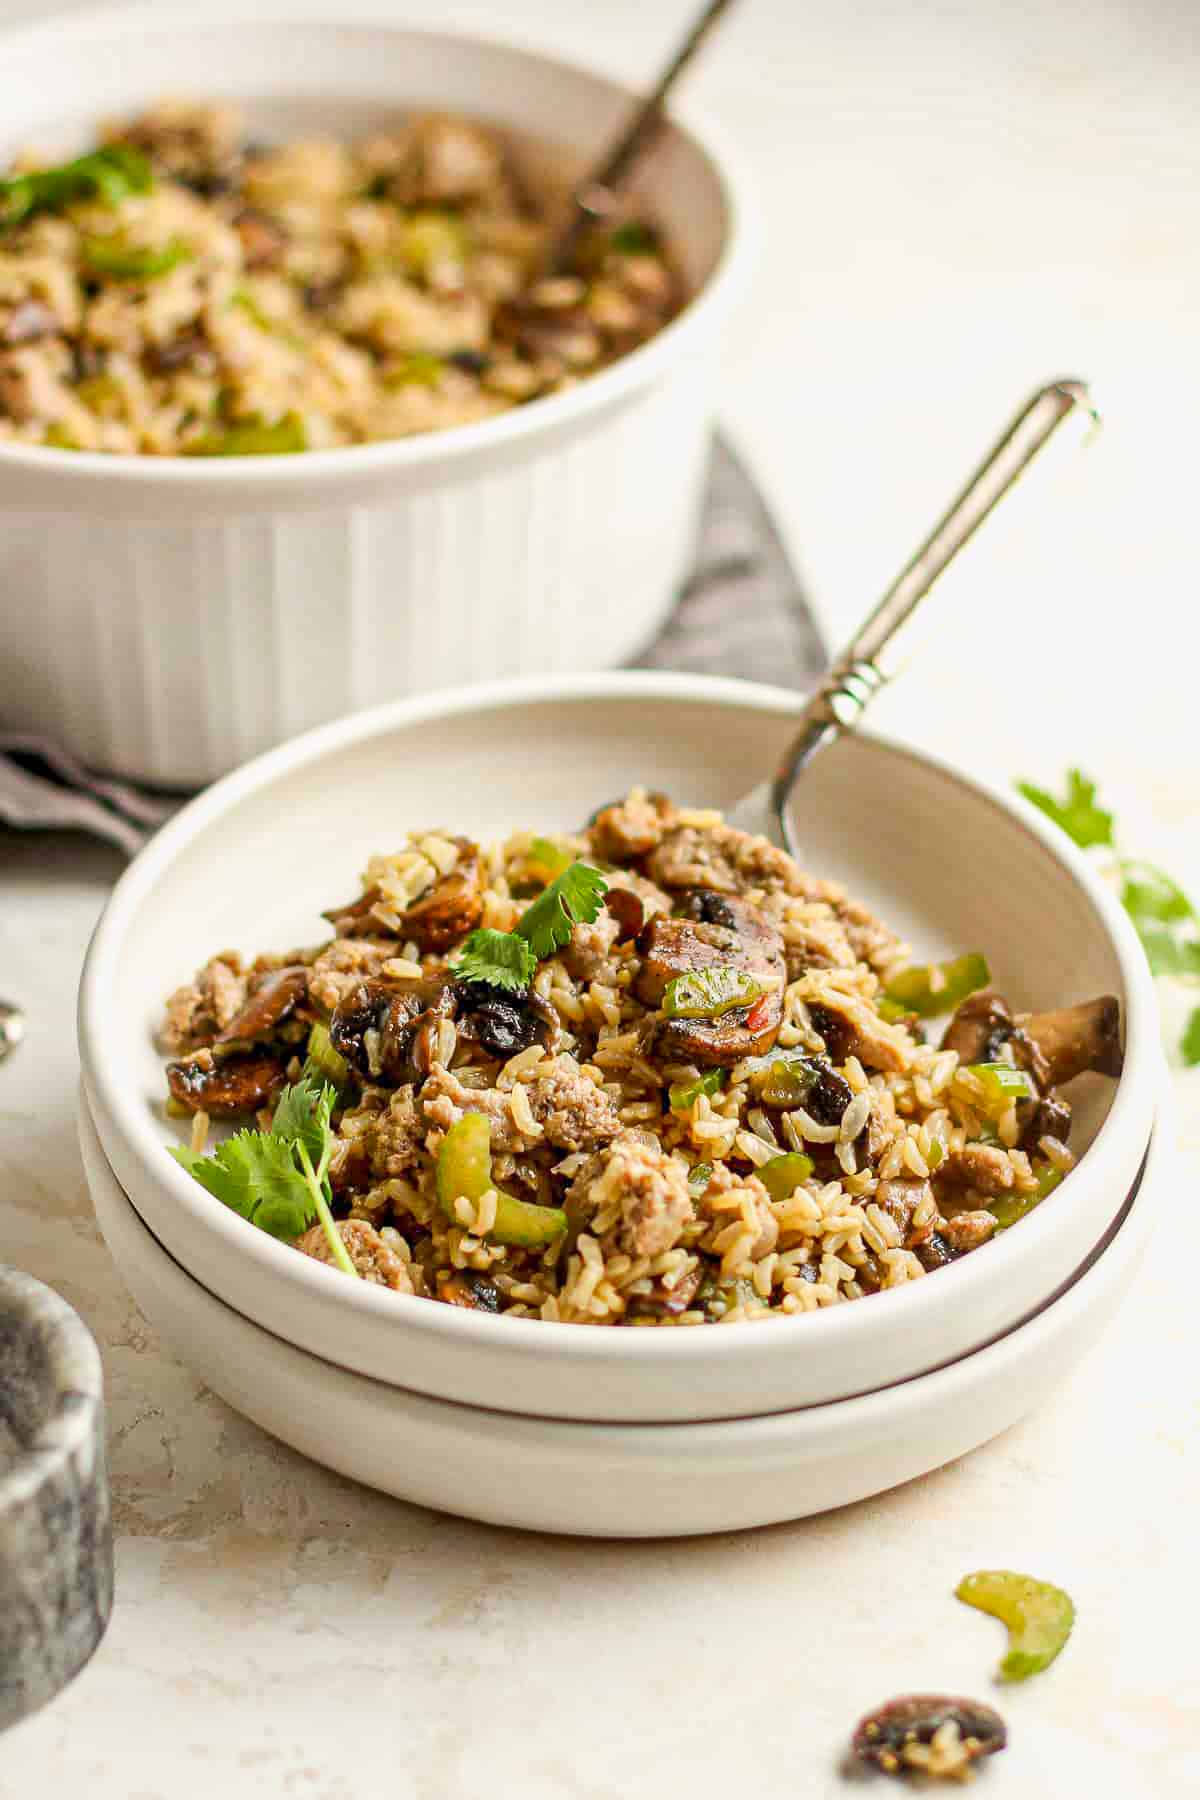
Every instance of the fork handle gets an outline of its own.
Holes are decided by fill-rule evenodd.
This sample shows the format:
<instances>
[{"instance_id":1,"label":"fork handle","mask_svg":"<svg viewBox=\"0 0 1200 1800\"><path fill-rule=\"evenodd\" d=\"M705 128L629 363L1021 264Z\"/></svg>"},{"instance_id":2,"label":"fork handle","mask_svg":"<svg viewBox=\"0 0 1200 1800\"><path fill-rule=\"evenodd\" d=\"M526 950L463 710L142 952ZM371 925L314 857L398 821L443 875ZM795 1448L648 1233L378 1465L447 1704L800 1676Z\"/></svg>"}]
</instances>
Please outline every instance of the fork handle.
<instances>
[{"instance_id":1,"label":"fork handle","mask_svg":"<svg viewBox=\"0 0 1200 1800\"><path fill-rule=\"evenodd\" d=\"M802 709L799 729L780 765L772 785L772 804L786 837L790 837L785 805L793 783L812 759L844 732L855 728L869 703L889 677L878 661L942 573L1054 434L1070 418L1090 430L1099 420L1084 382L1066 377L1042 387L1022 409L836 659L826 679Z\"/></svg>"}]
</instances>

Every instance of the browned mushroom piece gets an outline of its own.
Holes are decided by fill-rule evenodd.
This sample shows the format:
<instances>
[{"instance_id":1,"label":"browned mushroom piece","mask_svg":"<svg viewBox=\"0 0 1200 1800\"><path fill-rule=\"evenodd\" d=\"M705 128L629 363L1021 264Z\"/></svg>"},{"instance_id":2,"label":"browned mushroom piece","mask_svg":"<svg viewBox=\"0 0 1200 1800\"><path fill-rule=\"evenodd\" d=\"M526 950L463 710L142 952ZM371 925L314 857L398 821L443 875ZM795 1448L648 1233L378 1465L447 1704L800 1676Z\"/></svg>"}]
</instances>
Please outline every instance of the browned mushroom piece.
<instances>
[{"instance_id":1,"label":"browned mushroom piece","mask_svg":"<svg viewBox=\"0 0 1200 1800\"><path fill-rule=\"evenodd\" d=\"M521 993L511 993L484 983L471 982L457 984L457 1012L459 1036L464 1040L478 1043L488 1055L503 1061L540 1041L548 1055L556 1054L561 1042L562 1024L556 1009L531 989Z\"/></svg>"},{"instance_id":2,"label":"browned mushroom piece","mask_svg":"<svg viewBox=\"0 0 1200 1800\"><path fill-rule=\"evenodd\" d=\"M371 886L353 902L323 912L339 937L377 937L391 935L414 940L422 952L439 953L456 945L481 923L483 909L478 846L466 838L453 838L460 853L456 867L438 880L399 916L399 927L383 920L376 910L389 904L377 886Z\"/></svg>"},{"instance_id":3,"label":"browned mushroom piece","mask_svg":"<svg viewBox=\"0 0 1200 1800\"><path fill-rule=\"evenodd\" d=\"M163 344L150 347L145 354L146 366L152 374L167 375L186 368L196 375L207 376L215 374L219 366L218 356L202 330L193 329L183 331Z\"/></svg>"},{"instance_id":4,"label":"browned mushroom piece","mask_svg":"<svg viewBox=\"0 0 1200 1800\"><path fill-rule=\"evenodd\" d=\"M672 1288L666 1289L660 1276L653 1281L649 1292L635 1296L628 1305L630 1318L644 1317L661 1318L678 1316L689 1310L703 1279L702 1268L698 1265L687 1271Z\"/></svg>"},{"instance_id":5,"label":"browned mushroom piece","mask_svg":"<svg viewBox=\"0 0 1200 1800\"><path fill-rule=\"evenodd\" d=\"M374 907L382 902L381 890L374 885L363 892L355 901L324 911L321 915L333 925L337 937L383 936L388 929L372 916Z\"/></svg>"},{"instance_id":6,"label":"browned mushroom piece","mask_svg":"<svg viewBox=\"0 0 1200 1800\"><path fill-rule=\"evenodd\" d=\"M963 1065L1002 1061L1006 1047L1010 1046L1014 1062L1032 1076L1040 1088L1049 1087L1051 1080L1045 1059L1038 1045L1015 1019L1006 999L993 989L982 989L970 995L960 1004L943 1036L941 1048L955 1051Z\"/></svg>"},{"instance_id":7,"label":"browned mushroom piece","mask_svg":"<svg viewBox=\"0 0 1200 1800\"><path fill-rule=\"evenodd\" d=\"M719 894L710 895L730 923L717 923L704 916L651 918L637 941L642 962L635 990L645 1005L659 1007L669 984L681 976L707 968L732 967L761 982L763 993L751 1003L714 1018L664 1018L656 1032L656 1052L667 1059L694 1062L702 1066L731 1065L745 1057L764 1054L776 1041L782 1020L785 967L782 936L755 907ZM713 910L694 900L693 915Z\"/></svg>"},{"instance_id":8,"label":"browned mushroom piece","mask_svg":"<svg viewBox=\"0 0 1200 1800\"><path fill-rule=\"evenodd\" d=\"M999 1060L1001 1051L1012 1038L1015 1027L1012 1013L1006 1000L993 989L985 988L971 994L959 1005L943 1035L941 1048L956 1051L961 1064L993 1062Z\"/></svg>"},{"instance_id":9,"label":"browned mushroom piece","mask_svg":"<svg viewBox=\"0 0 1200 1800\"><path fill-rule=\"evenodd\" d=\"M489 1278L473 1270L454 1270L438 1283L437 1294L440 1301L457 1307L494 1313L501 1312L501 1292Z\"/></svg>"},{"instance_id":10,"label":"browned mushroom piece","mask_svg":"<svg viewBox=\"0 0 1200 1800\"><path fill-rule=\"evenodd\" d=\"M400 1085L428 1072L417 1067L416 1056L421 1029L436 1019L453 1016L458 1004L455 983L434 977L395 987L366 980L349 992L332 1014L329 1029L332 1045L363 1078L386 1085Z\"/></svg>"},{"instance_id":11,"label":"browned mushroom piece","mask_svg":"<svg viewBox=\"0 0 1200 1800\"><path fill-rule=\"evenodd\" d=\"M443 876L419 899L409 906L402 917L403 936L414 940L423 952L442 952L457 944L479 925L483 910L478 847L465 838L455 838L460 851L458 865L448 874Z\"/></svg>"},{"instance_id":12,"label":"browned mushroom piece","mask_svg":"<svg viewBox=\"0 0 1200 1800\"><path fill-rule=\"evenodd\" d=\"M1069 1138L1072 1114L1070 1105L1059 1096L1051 1092L1034 1102L1023 1102L1018 1105L1018 1118L1022 1124L1018 1147L1028 1152L1036 1151L1043 1138L1050 1137L1065 1145Z\"/></svg>"},{"instance_id":13,"label":"browned mushroom piece","mask_svg":"<svg viewBox=\"0 0 1200 1800\"><path fill-rule=\"evenodd\" d=\"M967 1698L920 1694L901 1697L887 1703L860 1721L852 1741L852 1754L860 1761L873 1764L889 1775L922 1775L960 1779L968 1777L970 1762L1003 1749L1008 1739L1004 1721L993 1708Z\"/></svg>"},{"instance_id":14,"label":"browned mushroom piece","mask_svg":"<svg viewBox=\"0 0 1200 1800\"><path fill-rule=\"evenodd\" d=\"M1119 1002L1111 994L1067 1008L1020 1016L1016 1024L1036 1046L1044 1059L1048 1085L1056 1088L1088 1070L1117 1078L1123 1067Z\"/></svg>"},{"instance_id":15,"label":"browned mushroom piece","mask_svg":"<svg viewBox=\"0 0 1200 1800\"><path fill-rule=\"evenodd\" d=\"M610 885L604 899L605 908L614 916L619 928L616 943L632 941L637 938L645 923L645 908L640 897L630 889Z\"/></svg>"},{"instance_id":16,"label":"browned mushroom piece","mask_svg":"<svg viewBox=\"0 0 1200 1800\"><path fill-rule=\"evenodd\" d=\"M214 1041L218 1044L234 1042L257 1043L271 1038L307 997L308 972L303 966L288 966L267 975L232 1021L222 1030Z\"/></svg>"},{"instance_id":17,"label":"browned mushroom piece","mask_svg":"<svg viewBox=\"0 0 1200 1800\"><path fill-rule=\"evenodd\" d=\"M241 243L244 266L249 270L263 269L277 263L282 257L287 247L287 236L278 222L266 214L252 207L244 207L232 223Z\"/></svg>"},{"instance_id":18,"label":"browned mushroom piece","mask_svg":"<svg viewBox=\"0 0 1200 1800\"><path fill-rule=\"evenodd\" d=\"M255 1049L242 1054L215 1058L210 1050L202 1050L192 1057L169 1064L166 1072L171 1097L192 1112L204 1112L215 1118L231 1118L249 1115L272 1103L286 1081L287 1054Z\"/></svg>"}]
</instances>

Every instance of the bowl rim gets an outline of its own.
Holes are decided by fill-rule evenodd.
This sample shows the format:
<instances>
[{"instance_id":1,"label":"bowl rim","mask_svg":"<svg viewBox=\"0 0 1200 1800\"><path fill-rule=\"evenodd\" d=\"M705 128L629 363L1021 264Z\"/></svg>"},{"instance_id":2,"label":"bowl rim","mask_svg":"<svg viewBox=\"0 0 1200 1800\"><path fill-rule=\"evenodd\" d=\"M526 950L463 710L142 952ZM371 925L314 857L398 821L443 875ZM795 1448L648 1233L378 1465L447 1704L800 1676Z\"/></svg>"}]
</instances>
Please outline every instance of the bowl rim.
<instances>
[{"instance_id":1,"label":"bowl rim","mask_svg":"<svg viewBox=\"0 0 1200 1800\"><path fill-rule=\"evenodd\" d=\"M222 1240L229 1255L253 1258L265 1278L287 1283L294 1295L316 1294L394 1321L397 1306L408 1310L407 1326L435 1341L449 1333L485 1351L492 1345L525 1354L548 1353L579 1362L689 1359L701 1354L705 1334L691 1331L593 1331L540 1319L510 1319L427 1303L362 1283L347 1284L339 1273L248 1226L187 1175L165 1151L149 1108L122 1089L111 1058L104 1057L102 1023L115 1003L117 966L129 928L146 896L177 852L233 805L277 780L358 743L431 720L452 720L480 710L623 699L684 702L786 716L797 709L791 690L730 679L642 670L565 677L534 676L451 689L370 709L308 732L242 766L191 801L141 851L117 883L91 937L80 983L77 1020L80 1060L93 1114L105 1115L138 1166L195 1224ZM1160 1085L1162 1058L1154 985L1139 941L1119 902L1067 837L1024 799L960 770L942 756L866 731L858 733L889 755L924 765L1021 825L1084 891L1114 948L1125 989L1125 1067L1098 1135L1071 1177L1082 1204L1082 1182L1097 1193L1105 1186L1105 1148L1136 1135L1141 1156ZM969 1308L972 1294L1021 1256L1036 1261L1039 1242L1054 1229L1052 1215L1039 1209L980 1258L965 1258L942 1276L957 1283L958 1305ZM856 1330L857 1307L837 1306L783 1320L773 1342L795 1346L799 1330L809 1332L813 1344L835 1346ZM876 1330L884 1324L884 1306L900 1331L920 1307L942 1306L947 1290L922 1280L871 1296ZM761 1342L761 1326L737 1323L722 1327L723 1354L731 1360ZM104 1142L103 1116L96 1118Z\"/></svg>"},{"instance_id":2,"label":"bowl rim","mask_svg":"<svg viewBox=\"0 0 1200 1800\"><path fill-rule=\"evenodd\" d=\"M89 1328L61 1294L26 1271L0 1263L0 1310L19 1314L30 1330L41 1336L48 1346L54 1397L52 1406L27 1445L20 1447L12 1465L0 1474L0 1521L31 1503L48 1481L60 1478L72 1458L81 1454L95 1441L103 1396L103 1374L98 1348Z\"/></svg>"},{"instance_id":3,"label":"bowl rim","mask_svg":"<svg viewBox=\"0 0 1200 1800\"><path fill-rule=\"evenodd\" d=\"M288 454L222 459L75 451L0 441L0 469L119 485L131 493L191 487L210 498L261 489L266 496L316 480L332 485L434 466L459 466L543 437L554 438L598 413L605 413L657 379L665 367L684 357L712 319L729 310L743 286L761 234L751 184L737 153L705 113L672 102L667 123L697 152L712 176L724 207L725 226L717 261L701 286L656 336L575 386L489 419L395 439ZM353 13L339 21L289 2L289 10L253 20L256 29L290 34L306 28L326 33L359 32L398 41L418 39L476 49L484 55L514 56L562 74L589 79L632 100L635 96L624 80L601 67L546 51L523 39L461 29L430 30ZM77 46L82 37L169 35L175 30L234 28L245 21L245 6L218 0L213 5L173 5L150 13L142 6L114 5L0 31L0 52L25 54L66 40Z\"/></svg>"}]
</instances>

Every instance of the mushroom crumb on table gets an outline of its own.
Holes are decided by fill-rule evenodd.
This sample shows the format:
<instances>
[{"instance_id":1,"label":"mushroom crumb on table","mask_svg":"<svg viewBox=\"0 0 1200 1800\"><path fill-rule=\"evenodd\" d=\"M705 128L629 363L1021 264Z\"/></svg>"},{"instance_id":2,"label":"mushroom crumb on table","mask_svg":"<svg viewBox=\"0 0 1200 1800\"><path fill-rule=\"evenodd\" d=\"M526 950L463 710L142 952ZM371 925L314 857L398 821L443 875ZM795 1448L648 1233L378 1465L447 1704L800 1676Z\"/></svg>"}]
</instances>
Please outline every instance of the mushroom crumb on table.
<instances>
[{"instance_id":1,"label":"mushroom crumb on table","mask_svg":"<svg viewBox=\"0 0 1200 1800\"><path fill-rule=\"evenodd\" d=\"M719 815L636 790L573 837L517 835L491 848L438 831L412 834L399 851L370 859L358 898L326 912L335 934L317 946L250 962L224 950L169 999L163 1033L171 1111L193 1122L193 1147L174 1154L218 1198L311 1257L401 1293L523 1319L646 1327L780 1318L856 1299L918 1279L980 1248L1047 1198L1072 1165L1069 1105L1056 1088L1087 1068L1115 1076L1121 1066L1117 1002L1107 998L1046 1014L1015 1015L992 988L982 955L914 969L896 936L835 885L807 875L784 853L726 825ZM256 1124L202 1155L209 1120ZM958 1004L939 1044L925 1035L949 995Z\"/></svg>"}]
</instances>

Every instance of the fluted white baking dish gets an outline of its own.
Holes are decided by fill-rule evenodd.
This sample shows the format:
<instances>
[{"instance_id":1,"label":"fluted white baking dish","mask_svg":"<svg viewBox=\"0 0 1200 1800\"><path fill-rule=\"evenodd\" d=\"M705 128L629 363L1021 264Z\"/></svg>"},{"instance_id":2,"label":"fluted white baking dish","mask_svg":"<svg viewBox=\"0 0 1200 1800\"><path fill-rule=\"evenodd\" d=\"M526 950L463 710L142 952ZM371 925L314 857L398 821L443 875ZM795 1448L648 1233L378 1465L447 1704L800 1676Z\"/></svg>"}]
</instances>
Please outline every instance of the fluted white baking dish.
<instances>
[{"instance_id":1,"label":"fluted white baking dish","mask_svg":"<svg viewBox=\"0 0 1200 1800\"><path fill-rule=\"evenodd\" d=\"M199 785L298 731L366 705L464 680L619 665L653 637L688 562L704 473L720 334L746 260L745 193L710 134L670 125L640 179L683 263L694 299L659 337L573 390L482 423L424 437L308 454L247 459L134 458L0 444L0 650L6 723L48 731L86 762L161 785ZM560 144L566 174L608 139L629 97L613 82L538 54L472 39L327 18L263 18L218 0L201 8L87 12L0 39L5 100L0 156L31 141L52 151L74 149L101 117L177 91L239 99L257 134L358 133L414 105L478 114L525 139Z\"/></svg>"},{"instance_id":2,"label":"fluted white baking dish","mask_svg":"<svg viewBox=\"0 0 1200 1800\"><path fill-rule=\"evenodd\" d=\"M1050 1007L1110 991L1121 998L1127 1056L1119 1084L1087 1074L1074 1085L1072 1143L1082 1160L1048 1202L1004 1236L947 1269L896 1289L798 1318L676 1331L601 1330L465 1311L354 1282L246 1224L188 1176L165 1151L179 1131L163 1118L164 1072L152 1040L166 994L218 947L281 949L328 935L318 909L354 886L355 872L411 824L440 822L488 841L520 825L561 831L640 779L691 803L729 806L774 765L793 728L794 698L780 690L700 677L625 673L500 685L398 704L321 729L236 773L194 801L151 841L117 886L90 946L80 997L80 1054L89 1107L108 1162L156 1238L213 1294L284 1339L378 1381L481 1407L592 1421L720 1420L839 1400L936 1367L1011 1329L1072 1278L1122 1207L1145 1156L1163 1075L1157 1009L1146 958L1121 906L1063 834L1034 811L933 759L861 733L818 758L795 792L807 866L845 883L912 942L920 956L986 949L996 982L1018 1008Z\"/></svg>"}]
</instances>

